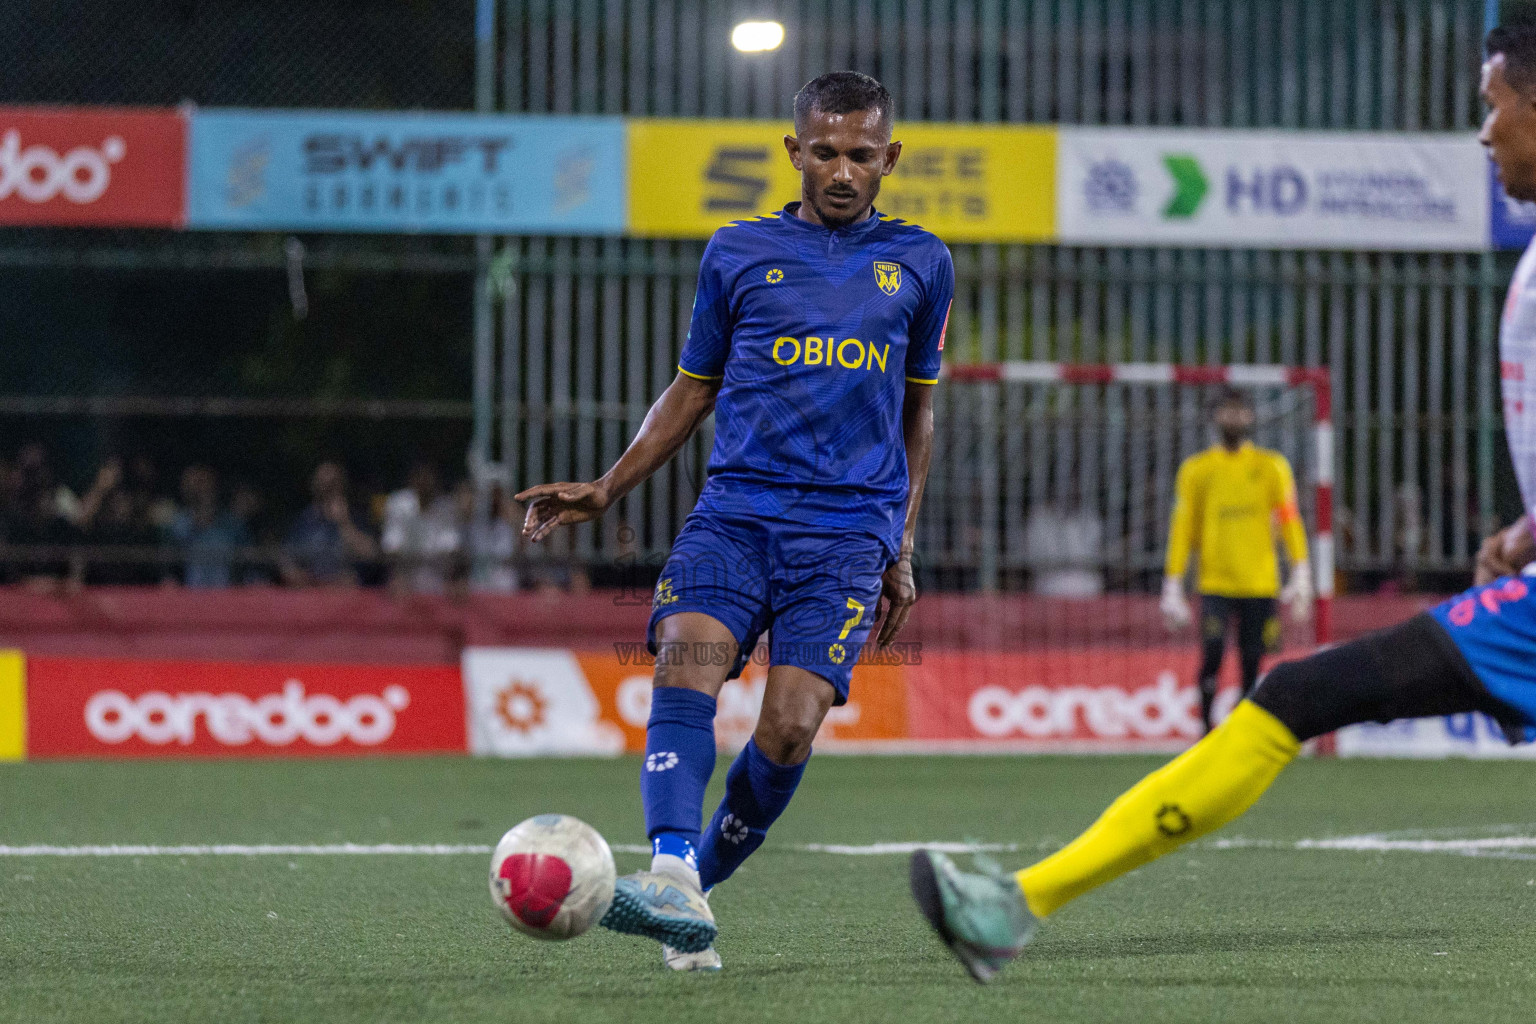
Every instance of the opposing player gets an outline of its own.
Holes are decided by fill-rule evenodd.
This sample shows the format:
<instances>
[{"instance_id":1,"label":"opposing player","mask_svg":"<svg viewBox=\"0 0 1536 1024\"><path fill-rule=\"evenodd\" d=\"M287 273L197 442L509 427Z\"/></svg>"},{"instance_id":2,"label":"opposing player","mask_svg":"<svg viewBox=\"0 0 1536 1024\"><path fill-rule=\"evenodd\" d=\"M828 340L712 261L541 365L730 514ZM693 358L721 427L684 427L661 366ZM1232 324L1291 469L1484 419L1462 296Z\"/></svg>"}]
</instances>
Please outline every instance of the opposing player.
<instances>
[{"instance_id":1,"label":"opposing player","mask_svg":"<svg viewBox=\"0 0 1536 1024\"><path fill-rule=\"evenodd\" d=\"M674 380L653 407L627 451L598 482L539 485L516 496L529 504L523 535L537 541L559 526L593 519L669 460L713 409L717 431L705 486L674 545L656 586L647 640L657 657L640 790L653 856L651 870L620 878L606 927L660 940L668 967L718 970L714 922L705 897L759 846L800 782L816 733L829 709L847 701L852 668L884 604L880 644L892 642L916 597L911 564L914 530L933 445L931 390L937 379L953 285L953 265L945 245L923 229L877 214L872 204L902 149L892 138L892 97L875 79L840 71L814 79L795 96L795 134L783 139L789 160L801 174L801 198L776 214L738 222L716 231L703 256L690 330ZM766 630L771 662L755 734L727 772L725 796L701 837L703 798L715 764L715 700L725 681L738 675Z\"/></svg>"},{"instance_id":2,"label":"opposing player","mask_svg":"<svg viewBox=\"0 0 1536 1024\"><path fill-rule=\"evenodd\" d=\"M1478 555L1474 589L1404 623L1275 669L1227 720L1189 750L1127 791L1086 831L1060 851L1011 876L986 863L981 872L965 872L940 853L917 853L911 864L912 890L924 915L977 981L986 981L1028 941L1039 922L1078 897L1229 822L1248 808L1297 754L1303 741L1353 723L1481 711L1498 720L1512 739L1536 737L1536 587L1516 573L1536 557L1531 515L1536 509L1536 247L1535 242L1519 263L1504 310L1500 337L1505 423L1526 512L1518 522L1486 540ZM1490 109L1481 132L1509 196L1536 201L1536 26L1496 29L1488 37L1481 93Z\"/></svg>"},{"instance_id":3,"label":"opposing player","mask_svg":"<svg viewBox=\"0 0 1536 1024\"><path fill-rule=\"evenodd\" d=\"M1161 609L1170 631L1180 630L1191 621L1191 611L1183 587L1192 551L1197 551L1202 657L1198 678L1202 720L1208 733L1229 624L1235 620L1241 670L1241 693L1246 698L1255 684L1263 656L1278 650L1281 630L1276 597L1289 606L1297 622L1309 618L1312 595L1306 537L1298 507L1293 472L1284 455L1252 444L1255 414L1249 395L1235 388L1226 390L1212 409L1220 442L1182 462L1176 478L1176 500L1169 531ZM1277 528L1290 560L1290 578L1282 591L1275 543Z\"/></svg>"}]
</instances>

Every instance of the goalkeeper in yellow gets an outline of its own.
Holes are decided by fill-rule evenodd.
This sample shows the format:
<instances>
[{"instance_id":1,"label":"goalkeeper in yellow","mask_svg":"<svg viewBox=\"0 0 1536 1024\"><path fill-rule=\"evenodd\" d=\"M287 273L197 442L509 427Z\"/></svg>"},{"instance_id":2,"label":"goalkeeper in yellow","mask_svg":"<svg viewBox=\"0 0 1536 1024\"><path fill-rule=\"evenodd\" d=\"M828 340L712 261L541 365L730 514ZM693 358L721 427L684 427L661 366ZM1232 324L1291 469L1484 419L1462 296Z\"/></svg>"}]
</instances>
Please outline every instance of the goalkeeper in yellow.
<instances>
[{"instance_id":1,"label":"goalkeeper in yellow","mask_svg":"<svg viewBox=\"0 0 1536 1024\"><path fill-rule=\"evenodd\" d=\"M1282 454L1255 446L1251 440L1256 415L1247 394L1231 388L1223 393L1212 412L1220 443L1183 461L1176 478L1176 498L1168 540L1161 610L1169 631L1181 631L1192 619L1183 584L1192 552L1197 552L1202 658L1198 679L1202 720L1208 733L1229 626L1235 621L1243 697L1248 696L1257 680L1262 656L1278 651L1281 629L1277 611L1277 596L1287 604L1297 622L1308 619L1312 599L1306 537L1299 511L1292 468ZM1275 534L1284 541L1291 572L1282 592Z\"/></svg>"}]
</instances>

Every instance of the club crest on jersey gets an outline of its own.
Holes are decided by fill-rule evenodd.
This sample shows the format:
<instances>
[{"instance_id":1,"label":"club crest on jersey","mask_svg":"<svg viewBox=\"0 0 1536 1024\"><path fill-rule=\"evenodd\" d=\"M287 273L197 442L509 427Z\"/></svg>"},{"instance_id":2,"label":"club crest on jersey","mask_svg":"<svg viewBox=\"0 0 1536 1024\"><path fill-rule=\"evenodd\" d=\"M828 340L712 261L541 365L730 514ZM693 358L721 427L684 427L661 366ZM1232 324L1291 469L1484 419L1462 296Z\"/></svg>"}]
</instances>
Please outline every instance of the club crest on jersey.
<instances>
[{"instance_id":1,"label":"club crest on jersey","mask_svg":"<svg viewBox=\"0 0 1536 1024\"><path fill-rule=\"evenodd\" d=\"M888 295L894 295L899 291L901 284L900 265L892 262L876 261L873 265L877 284L881 291Z\"/></svg>"}]
</instances>

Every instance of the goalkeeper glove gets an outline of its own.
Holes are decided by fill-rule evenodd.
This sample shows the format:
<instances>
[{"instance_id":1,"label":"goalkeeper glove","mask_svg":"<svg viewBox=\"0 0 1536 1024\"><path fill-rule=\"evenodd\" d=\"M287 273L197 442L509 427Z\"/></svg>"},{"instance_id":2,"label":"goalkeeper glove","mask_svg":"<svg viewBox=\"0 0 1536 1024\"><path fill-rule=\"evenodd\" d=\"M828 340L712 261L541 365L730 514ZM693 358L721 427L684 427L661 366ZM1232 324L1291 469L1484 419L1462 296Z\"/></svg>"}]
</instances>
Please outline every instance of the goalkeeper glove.
<instances>
[{"instance_id":1,"label":"goalkeeper glove","mask_svg":"<svg viewBox=\"0 0 1536 1024\"><path fill-rule=\"evenodd\" d=\"M1189 625L1193 617L1190 606L1185 596L1182 578L1167 575L1164 580L1161 599L1159 606L1167 629L1171 632L1176 632Z\"/></svg>"},{"instance_id":2,"label":"goalkeeper glove","mask_svg":"<svg viewBox=\"0 0 1536 1024\"><path fill-rule=\"evenodd\" d=\"M1280 600L1289 607L1294 622L1304 623L1310 618L1314 596L1309 562L1303 560L1293 565L1288 584L1281 590Z\"/></svg>"}]
</instances>

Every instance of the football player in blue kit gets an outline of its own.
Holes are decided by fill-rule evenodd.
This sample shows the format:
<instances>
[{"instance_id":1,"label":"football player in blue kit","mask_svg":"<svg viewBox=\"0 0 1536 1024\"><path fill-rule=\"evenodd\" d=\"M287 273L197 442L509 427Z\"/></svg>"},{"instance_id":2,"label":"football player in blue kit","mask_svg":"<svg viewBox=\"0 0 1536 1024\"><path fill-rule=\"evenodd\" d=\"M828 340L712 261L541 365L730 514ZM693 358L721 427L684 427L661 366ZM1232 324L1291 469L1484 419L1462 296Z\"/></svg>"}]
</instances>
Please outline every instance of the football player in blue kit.
<instances>
[{"instance_id":1,"label":"football player in blue kit","mask_svg":"<svg viewBox=\"0 0 1536 1024\"><path fill-rule=\"evenodd\" d=\"M648 633L655 669L640 790L653 857L650 870L620 878L605 927L660 940L666 965L681 970L719 969L707 893L758 848L799 784L816 735L829 709L847 701L852 669L883 608L879 644L893 641L916 598L911 562L915 525L932 451L932 398L954 286L951 256L939 238L916 226L879 214L872 203L900 157L890 94L862 73L835 72L810 81L794 98L794 134L783 138L788 158L801 175L801 198L771 215L741 220L717 230L703 254L690 328L676 375L621 458L597 482L541 484L516 496L528 505L523 535L536 542L560 526L594 519L669 460L713 410L716 433L705 485L658 579ZM704 794L715 765L715 700L725 681L739 675L763 633L769 636L770 668L755 734L727 771L725 797L701 834Z\"/></svg>"},{"instance_id":2,"label":"football player in blue kit","mask_svg":"<svg viewBox=\"0 0 1536 1024\"><path fill-rule=\"evenodd\" d=\"M985 983L1030 940L1038 923L1071 901L1232 821L1258 799L1299 751L1303 741L1355 723L1476 712L1492 716L1512 741L1536 739L1536 579L1522 574L1536 557L1536 246L1533 241L1517 267L1499 328L1502 392L1507 439L1526 512L1515 523L1487 538L1477 556L1474 589L1398 625L1275 668L1205 739L1122 794L1091 826L1066 847L1013 874L983 860L979 872L963 871L941 852L919 851L911 862L911 887L921 912L975 979ZM1481 92L1489 110L1480 135L1511 198L1536 201L1536 25L1497 28L1488 37Z\"/></svg>"}]
</instances>

